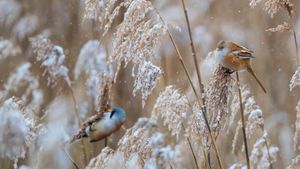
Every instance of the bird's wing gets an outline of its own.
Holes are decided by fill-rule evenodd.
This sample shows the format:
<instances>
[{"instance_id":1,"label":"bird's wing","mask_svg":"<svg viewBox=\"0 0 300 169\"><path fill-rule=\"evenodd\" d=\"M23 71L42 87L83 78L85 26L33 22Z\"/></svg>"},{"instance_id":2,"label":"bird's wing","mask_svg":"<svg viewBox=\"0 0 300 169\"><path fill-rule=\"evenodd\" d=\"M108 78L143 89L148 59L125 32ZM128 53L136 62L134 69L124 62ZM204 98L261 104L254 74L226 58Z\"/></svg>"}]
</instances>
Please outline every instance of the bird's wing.
<instances>
[{"instance_id":1,"label":"bird's wing","mask_svg":"<svg viewBox=\"0 0 300 169\"><path fill-rule=\"evenodd\" d=\"M241 50L237 50L232 52L232 54L240 59L246 59L255 58L255 56L253 56L253 51L247 49L243 49Z\"/></svg>"}]
</instances>

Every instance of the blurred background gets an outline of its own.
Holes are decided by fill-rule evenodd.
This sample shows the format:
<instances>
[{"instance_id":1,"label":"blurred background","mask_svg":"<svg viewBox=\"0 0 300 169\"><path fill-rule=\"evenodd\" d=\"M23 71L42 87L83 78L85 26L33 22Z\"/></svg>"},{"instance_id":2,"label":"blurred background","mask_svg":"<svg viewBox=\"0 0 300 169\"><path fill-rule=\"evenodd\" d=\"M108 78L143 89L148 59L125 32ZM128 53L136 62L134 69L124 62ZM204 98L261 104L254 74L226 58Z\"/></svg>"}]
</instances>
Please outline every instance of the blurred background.
<instances>
[{"instance_id":1,"label":"blurred background","mask_svg":"<svg viewBox=\"0 0 300 169\"><path fill-rule=\"evenodd\" d=\"M34 149L23 159L19 159L18 166L38 163L38 168L71 168L70 163L64 152L56 148L55 141L73 135L78 128L77 120L74 115L74 108L70 91L68 85L63 81L58 81L56 85L51 87L47 86L47 77L43 75L43 70L30 45L29 38L41 34L45 35L51 40L53 44L61 46L64 50L66 56L64 64L69 70L68 74L72 82L73 91L83 120L95 113L94 98L87 93L87 77L83 72L79 79L75 77L74 69L82 48L90 40L100 40L104 47L104 54L109 56L113 50L111 42L117 26L122 20L124 11L121 10L119 15L114 21L110 30L106 36L102 39L101 19L84 19L85 4L84 0L43 0L0 0L0 90L4 90L10 76L19 68L21 64L27 62L31 63L30 71L38 80L38 88L41 95L40 104L36 115L42 117L46 111L50 112L45 121L51 129L47 136L39 140L46 145L42 151L36 154ZM295 108L300 97L300 87L296 88L291 92L289 88L290 80L297 67L296 50L292 32L269 32L265 30L286 22L294 26L296 36L300 38L300 5L299 1L294 1L294 17L290 18L287 11L282 9L272 18L264 9L264 3L260 3L254 8L249 6L250 0L228 0L224 1L210 0L187 0L187 6L199 64L204 84L206 86L213 72L212 59L206 56L211 51L215 49L218 41L222 39L235 42L247 47L255 52L256 57L252 62L252 66L269 93L264 94L251 76L246 72L241 73L242 83L248 85L257 103L263 111L265 122L265 127L269 134L271 144L279 146L279 169L290 164L292 158L298 153L293 150L293 141L295 126L296 112ZM133 86L132 65L130 64L126 67L121 66L116 82L112 87L111 106L122 106L127 112L126 128L131 127L139 117L145 116L149 117L159 93L168 85L173 85L181 89L182 93L186 94L191 101L195 99L183 69L176 57L176 53L167 35L162 38L161 44L156 50L157 60L153 63L160 67L164 73L155 89L147 100L143 109L140 95L132 96ZM193 78L194 84L198 84L190 47L186 23L180 1L168 0L153 0L153 6L157 8L164 19L168 24L190 73ZM96 156L104 146L104 141L91 144L86 141L89 159ZM80 144L76 143L70 147L70 154L80 165ZM125 132L121 130L109 137L109 146L115 148L118 141ZM0 161L0 168L13 168L13 161L3 156ZM14 96L22 97L24 90L24 86L10 92L6 97ZM235 161L231 158L226 156L226 167ZM8 47L2 44L6 39L14 45ZM222 157L230 152L222 151ZM28 103L33 98L33 94L30 94ZM219 141L221 150L223 141Z\"/></svg>"}]
</instances>

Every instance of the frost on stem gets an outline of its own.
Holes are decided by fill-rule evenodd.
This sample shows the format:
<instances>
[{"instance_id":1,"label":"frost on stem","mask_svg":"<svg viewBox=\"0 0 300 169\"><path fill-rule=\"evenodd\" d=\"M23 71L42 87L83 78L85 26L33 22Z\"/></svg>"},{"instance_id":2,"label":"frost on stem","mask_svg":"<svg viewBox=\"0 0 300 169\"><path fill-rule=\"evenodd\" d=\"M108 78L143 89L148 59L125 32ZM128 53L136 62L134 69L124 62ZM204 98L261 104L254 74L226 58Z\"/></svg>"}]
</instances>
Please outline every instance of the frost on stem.
<instances>
[{"instance_id":1,"label":"frost on stem","mask_svg":"<svg viewBox=\"0 0 300 169\"><path fill-rule=\"evenodd\" d=\"M291 92L296 86L300 86L300 66L298 66L298 67L291 79L290 82L289 87Z\"/></svg>"},{"instance_id":2,"label":"frost on stem","mask_svg":"<svg viewBox=\"0 0 300 169\"><path fill-rule=\"evenodd\" d=\"M136 92L139 91L141 92L142 98L142 106L144 107L146 99L150 95L157 84L160 78L160 76L162 72L160 68L154 65L150 62L148 61L144 61L143 64L140 64L138 69L138 73L137 74L134 82L134 86L133 95L136 95Z\"/></svg>"},{"instance_id":3,"label":"frost on stem","mask_svg":"<svg viewBox=\"0 0 300 169\"><path fill-rule=\"evenodd\" d=\"M259 106L256 102L250 91L247 87L248 86L244 85L240 87L241 89L242 98L244 110L244 116L248 116L246 127L247 138L249 139L255 136L256 133L260 133L265 130L264 129L264 124L263 113ZM228 122L228 126L235 126L234 124L235 118L240 111L240 107L239 96L236 94L233 98L231 105L231 114ZM236 128L234 139L232 144L233 150L231 151L236 152L238 148L236 147L238 146L237 142L239 141L238 138L239 135L241 130L241 122L240 119Z\"/></svg>"},{"instance_id":4,"label":"frost on stem","mask_svg":"<svg viewBox=\"0 0 300 169\"><path fill-rule=\"evenodd\" d=\"M114 151L108 147L104 148L98 156L92 159L86 169L97 168L118 168L123 165L126 168L140 169L141 168L170 168L169 162L172 160L179 160L180 154L181 154L178 145L174 148L168 145L166 146L165 140L163 134L159 132L156 124L156 120L152 118L139 118L132 128L128 129L125 134L121 139L118 144L118 148Z\"/></svg>"},{"instance_id":5,"label":"frost on stem","mask_svg":"<svg viewBox=\"0 0 300 169\"><path fill-rule=\"evenodd\" d=\"M209 82L209 86L206 92L207 102L206 101L207 107L207 109L211 117L211 122L212 130L217 133L218 133L222 126L222 121L228 114L228 103L229 95L230 95L233 83L232 84L233 80L232 78L228 72L228 69L221 66L222 65L218 65L215 69L214 73Z\"/></svg>"},{"instance_id":6,"label":"frost on stem","mask_svg":"<svg viewBox=\"0 0 300 169\"><path fill-rule=\"evenodd\" d=\"M253 146L253 148L250 156L251 166L254 168L258 168L265 169L269 168L271 164L275 162L277 159L277 153L279 152L279 148L278 147L270 146L268 149L266 145L267 144L269 143L266 143L267 138L267 134L265 131L261 138L257 139L257 140Z\"/></svg>"},{"instance_id":7,"label":"frost on stem","mask_svg":"<svg viewBox=\"0 0 300 169\"><path fill-rule=\"evenodd\" d=\"M259 106L256 102L249 89L246 88L248 87L244 87L240 90L242 90L242 94L244 105L244 112L248 117L246 128L247 137L250 138L258 131L264 131L264 122L263 113Z\"/></svg>"},{"instance_id":8,"label":"frost on stem","mask_svg":"<svg viewBox=\"0 0 300 169\"><path fill-rule=\"evenodd\" d=\"M30 38L30 42L33 49L33 52L37 55L36 60L38 61L42 61L41 67L45 67L45 71L43 75L48 74L48 86L55 86L59 77L61 77L65 80L69 87L70 85L71 87L71 82L69 77L68 74L68 68L63 65L63 63L65 59L65 55L62 47L54 45L52 43L49 39L41 37L42 36L38 36L36 37Z\"/></svg>"},{"instance_id":9,"label":"frost on stem","mask_svg":"<svg viewBox=\"0 0 300 169\"><path fill-rule=\"evenodd\" d=\"M135 64L139 64L148 58L154 58L154 48L158 45L160 38L166 31L165 27L157 18L148 16L149 13L153 10L151 2L144 0L135 0L130 3L124 15L124 20L119 26L114 36L113 43L113 48L114 50L111 56L111 60L118 62L125 61L125 66L131 61Z\"/></svg>"},{"instance_id":10,"label":"frost on stem","mask_svg":"<svg viewBox=\"0 0 300 169\"><path fill-rule=\"evenodd\" d=\"M205 121L203 116L201 107L197 104L194 104L192 111L192 114L189 116L188 123L186 130L186 136L190 138L191 138L192 142L198 144L196 145L200 145L201 142L202 144L202 140L207 140L202 138L208 138Z\"/></svg>"},{"instance_id":11,"label":"frost on stem","mask_svg":"<svg viewBox=\"0 0 300 169\"><path fill-rule=\"evenodd\" d=\"M135 81L133 94L135 95L136 91L140 90L142 94L142 101L143 107L145 104L145 100L151 93L153 89L157 83L159 79L159 74L161 74L161 70L156 66L155 66L146 60L153 60L155 57L155 49L157 48L162 36L166 33L166 27L161 21L156 14L152 5L150 1L144 0L126 0L122 2L114 8L110 5L107 5L105 13L105 19L107 16L109 20L105 27L105 33L111 25L112 21L119 12L120 8L124 6L125 10L123 20L118 26L118 28L114 34L114 37L112 42L113 50L110 56L110 62L114 62L120 65L123 61L125 68L131 61L133 64L133 77L134 75L134 70L138 65L138 75ZM115 78L117 75L118 71L115 72ZM112 5L116 1L112 0Z\"/></svg>"},{"instance_id":12,"label":"frost on stem","mask_svg":"<svg viewBox=\"0 0 300 169\"><path fill-rule=\"evenodd\" d=\"M168 126L168 128L171 132L172 136L176 135L177 139L182 129L183 120L186 118L186 111L187 113L189 107L187 98L185 95L181 95L179 91L172 86L167 86L164 91L162 91L157 99L152 112L152 116L161 117L163 120L164 125Z\"/></svg>"},{"instance_id":13,"label":"frost on stem","mask_svg":"<svg viewBox=\"0 0 300 169\"><path fill-rule=\"evenodd\" d=\"M250 6L253 7L254 7L259 3L263 1L264 1L264 9L273 19L273 17L279 10L283 8L283 9L287 10L287 11L289 14L291 16L293 12L293 5L291 1L292 0L251 0L250 2Z\"/></svg>"},{"instance_id":14,"label":"frost on stem","mask_svg":"<svg viewBox=\"0 0 300 169\"><path fill-rule=\"evenodd\" d=\"M300 155L299 155L293 159L292 158L292 163L285 169L296 169L300 168Z\"/></svg>"},{"instance_id":15,"label":"frost on stem","mask_svg":"<svg viewBox=\"0 0 300 169\"><path fill-rule=\"evenodd\" d=\"M107 163L114 154L114 150L108 147L106 147L102 149L98 156L95 157L91 159L87 167L84 168L86 169L92 169L99 168L103 168L107 167Z\"/></svg>"},{"instance_id":16,"label":"frost on stem","mask_svg":"<svg viewBox=\"0 0 300 169\"><path fill-rule=\"evenodd\" d=\"M99 99L101 84L105 79L101 77L105 75L104 74L108 75L112 73L110 71L106 61L106 51L103 45L97 40L91 40L87 42L86 42L81 49L75 67L73 71L74 72L75 80L78 80L83 71L87 76L86 84L87 86L87 94L93 98L94 104L96 108L98 103L99 103Z\"/></svg>"},{"instance_id":17,"label":"frost on stem","mask_svg":"<svg viewBox=\"0 0 300 169\"><path fill-rule=\"evenodd\" d=\"M278 25L274 28L270 28L265 31L274 32L291 32L292 30L291 26L286 22L285 22L282 24Z\"/></svg>"},{"instance_id":18,"label":"frost on stem","mask_svg":"<svg viewBox=\"0 0 300 169\"><path fill-rule=\"evenodd\" d=\"M83 18L86 19L90 19L102 22L102 20L103 20L101 16L102 16L104 5L104 0L85 0L84 3L85 8L84 10L84 14Z\"/></svg>"},{"instance_id":19,"label":"frost on stem","mask_svg":"<svg viewBox=\"0 0 300 169\"><path fill-rule=\"evenodd\" d=\"M22 103L18 102L16 98L12 97L4 102L0 109L0 153L1 157L7 157L13 160L17 158L25 158L26 150L32 146L34 142L38 135L42 125L37 125L35 120L31 116L26 108L22 106Z\"/></svg>"},{"instance_id":20,"label":"frost on stem","mask_svg":"<svg viewBox=\"0 0 300 169\"><path fill-rule=\"evenodd\" d=\"M169 168L169 161L179 159L180 153L176 147L175 149L170 146L166 146L164 135L158 131L156 120L153 118L147 119L149 118L139 118L132 128L128 129L125 134L119 142L118 145L119 147L117 151L124 153L124 160L131 159L135 156L137 156L135 161L140 161L138 165L144 168L148 168L150 166L158 166L155 168Z\"/></svg>"}]
</instances>

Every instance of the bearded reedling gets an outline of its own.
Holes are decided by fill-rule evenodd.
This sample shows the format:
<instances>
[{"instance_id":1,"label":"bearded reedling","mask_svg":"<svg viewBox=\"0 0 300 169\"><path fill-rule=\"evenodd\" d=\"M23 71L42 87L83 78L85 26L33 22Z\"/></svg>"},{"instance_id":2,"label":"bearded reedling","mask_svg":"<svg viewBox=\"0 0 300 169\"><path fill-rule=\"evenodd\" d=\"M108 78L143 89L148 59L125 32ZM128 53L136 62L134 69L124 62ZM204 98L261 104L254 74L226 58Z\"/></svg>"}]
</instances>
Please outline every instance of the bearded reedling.
<instances>
[{"instance_id":1,"label":"bearded reedling","mask_svg":"<svg viewBox=\"0 0 300 169\"><path fill-rule=\"evenodd\" d=\"M216 61L224 67L229 69L233 71L228 73L232 73L236 71L247 70L255 79L264 92L266 93L266 90L255 74L250 64L250 59L256 57L252 55L254 52L245 47L239 45L232 42L226 41L221 40L217 45L217 47L215 51L215 55Z\"/></svg>"},{"instance_id":2,"label":"bearded reedling","mask_svg":"<svg viewBox=\"0 0 300 169\"><path fill-rule=\"evenodd\" d=\"M103 117L99 117L99 115L92 116L92 117L85 122L83 124L81 128L77 134L72 138L70 142L72 143L76 140L86 137L88 137L90 141L90 142L94 142L99 141L105 138L120 129L121 127L124 123L126 119L126 115L125 111L121 108L115 107L117 108L113 108L111 111L103 113Z\"/></svg>"}]
</instances>

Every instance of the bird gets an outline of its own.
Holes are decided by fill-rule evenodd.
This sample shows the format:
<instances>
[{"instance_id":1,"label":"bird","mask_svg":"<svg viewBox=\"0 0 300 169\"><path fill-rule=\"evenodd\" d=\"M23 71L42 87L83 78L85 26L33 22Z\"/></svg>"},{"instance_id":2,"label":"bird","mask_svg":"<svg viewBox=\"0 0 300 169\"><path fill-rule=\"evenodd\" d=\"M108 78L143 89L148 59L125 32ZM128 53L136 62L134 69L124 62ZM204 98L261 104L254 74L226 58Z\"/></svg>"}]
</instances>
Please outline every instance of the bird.
<instances>
[{"instance_id":1,"label":"bird","mask_svg":"<svg viewBox=\"0 0 300 169\"><path fill-rule=\"evenodd\" d=\"M120 107L116 107L111 110L112 111L106 112L104 112L102 117L101 118L98 114L93 116L83 123L80 130L73 137L70 141L70 143L72 143L76 140L86 137L88 137L90 142L94 142L99 141L105 138L120 129L121 127L124 123L126 119L126 115L125 111L121 108Z\"/></svg>"},{"instance_id":2,"label":"bird","mask_svg":"<svg viewBox=\"0 0 300 169\"><path fill-rule=\"evenodd\" d=\"M232 42L221 40L222 41L218 42L217 47L215 50L215 57L216 61L224 67L229 69L232 71L229 73L233 73L233 72L245 70L249 72L254 78L265 93L267 93L265 88L260 81L254 72L251 66L250 61L252 58L256 58L253 55L254 52L245 47L244 47L233 42Z\"/></svg>"}]
</instances>

